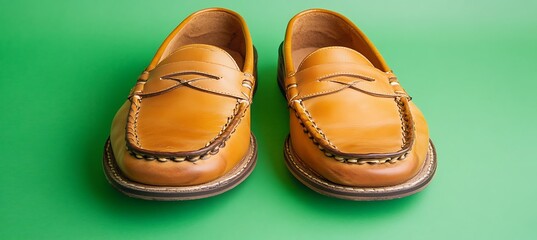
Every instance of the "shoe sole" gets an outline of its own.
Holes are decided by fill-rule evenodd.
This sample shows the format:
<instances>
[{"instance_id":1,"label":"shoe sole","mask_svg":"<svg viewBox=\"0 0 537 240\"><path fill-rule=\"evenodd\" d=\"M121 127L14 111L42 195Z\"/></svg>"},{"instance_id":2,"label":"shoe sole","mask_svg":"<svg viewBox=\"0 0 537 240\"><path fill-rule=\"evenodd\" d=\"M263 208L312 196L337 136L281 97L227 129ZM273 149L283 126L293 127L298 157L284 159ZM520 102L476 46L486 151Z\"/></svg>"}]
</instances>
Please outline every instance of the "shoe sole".
<instances>
[{"instance_id":1,"label":"shoe sole","mask_svg":"<svg viewBox=\"0 0 537 240\"><path fill-rule=\"evenodd\" d=\"M247 155L231 170L223 176L208 183L197 185L180 187L170 186L161 186L149 185L133 181L126 177L119 168L116 162L110 140L109 138L106 143L103 156L103 166L106 177L109 183L119 191L131 197L149 200L174 201L179 200L189 200L205 198L220 194L232 189L247 178L253 170L256 164L257 154L257 150L256 139L252 133L250 140L250 146Z\"/></svg>"},{"instance_id":2,"label":"shoe sole","mask_svg":"<svg viewBox=\"0 0 537 240\"><path fill-rule=\"evenodd\" d=\"M330 181L324 178L312 170L295 155L290 143L290 137L287 137L285 144L284 154L287 167L294 176L301 182L308 187L317 192L328 196L350 200L363 201L386 200L400 198L416 193L422 190L427 186L434 175L437 165L437 159L436 150L432 141L430 140L429 148L424 165L416 176L404 183L395 186L379 187L354 187L337 184ZM283 42L279 48L279 59L277 79L278 85L282 94L286 98L284 82L284 71L285 67L283 63Z\"/></svg>"},{"instance_id":3,"label":"shoe sole","mask_svg":"<svg viewBox=\"0 0 537 240\"><path fill-rule=\"evenodd\" d=\"M330 181L324 178L309 168L294 152L290 143L290 138L288 137L285 143L284 155L287 167L290 171L298 180L311 189L321 194L338 198L359 201L364 201L387 200L405 197L421 191L427 186L434 175L437 166L436 155L436 150L431 140L428 152L424 165L417 175L404 183L392 186L382 187L354 187L337 184Z\"/></svg>"}]
</instances>

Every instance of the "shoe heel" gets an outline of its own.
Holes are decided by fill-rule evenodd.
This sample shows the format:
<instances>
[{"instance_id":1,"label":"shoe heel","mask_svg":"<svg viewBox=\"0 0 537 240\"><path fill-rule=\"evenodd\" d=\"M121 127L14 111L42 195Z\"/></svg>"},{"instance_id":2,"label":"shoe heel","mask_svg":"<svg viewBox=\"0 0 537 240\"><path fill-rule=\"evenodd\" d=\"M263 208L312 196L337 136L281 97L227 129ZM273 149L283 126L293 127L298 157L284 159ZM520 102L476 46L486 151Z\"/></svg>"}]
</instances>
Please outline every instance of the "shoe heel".
<instances>
[{"instance_id":1,"label":"shoe heel","mask_svg":"<svg viewBox=\"0 0 537 240\"><path fill-rule=\"evenodd\" d=\"M253 73L255 81L254 89L253 92L253 96L251 97L254 97L256 93L259 84L258 81L259 81L258 76L258 69L257 65L258 61L258 54L257 50L254 45L253 49L254 51L254 69Z\"/></svg>"},{"instance_id":2,"label":"shoe heel","mask_svg":"<svg viewBox=\"0 0 537 240\"><path fill-rule=\"evenodd\" d=\"M284 77L285 67L283 57L283 42L282 42L279 47L278 67L277 79L278 85L282 94L285 99L286 97L286 95L284 87Z\"/></svg>"}]
</instances>

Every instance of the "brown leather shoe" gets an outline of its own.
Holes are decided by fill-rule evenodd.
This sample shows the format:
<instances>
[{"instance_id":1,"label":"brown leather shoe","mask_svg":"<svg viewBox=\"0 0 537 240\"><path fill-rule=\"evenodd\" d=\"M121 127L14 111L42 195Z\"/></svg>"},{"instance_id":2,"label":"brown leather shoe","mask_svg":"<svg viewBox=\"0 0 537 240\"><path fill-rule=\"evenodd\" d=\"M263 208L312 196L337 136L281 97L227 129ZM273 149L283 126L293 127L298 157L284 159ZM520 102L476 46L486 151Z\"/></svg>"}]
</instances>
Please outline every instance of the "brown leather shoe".
<instances>
[{"instance_id":1,"label":"brown leather shoe","mask_svg":"<svg viewBox=\"0 0 537 240\"><path fill-rule=\"evenodd\" d=\"M364 34L351 22L341 14L319 9L315 9L301 12L289 22L284 42L280 48L279 84L286 96L291 111L290 118L290 135L285 144L286 164L295 177L307 186L320 193L335 197L353 200L379 200L403 197L420 191L429 183L436 169L436 156L434 147L429 137L427 124L422 114L402 87L377 50Z\"/></svg>"},{"instance_id":2,"label":"brown leather shoe","mask_svg":"<svg viewBox=\"0 0 537 240\"><path fill-rule=\"evenodd\" d=\"M104 168L108 181L121 192L133 197L160 200L183 200L209 197L229 190L244 180L254 168L257 150L255 139L250 130L250 107L256 82L256 55L248 29L242 17L236 13L225 9L207 9L195 13L184 20L166 39L147 68L141 75L131 92L128 99L118 111L112 123L110 139L106 142L103 160Z\"/></svg>"}]
</instances>

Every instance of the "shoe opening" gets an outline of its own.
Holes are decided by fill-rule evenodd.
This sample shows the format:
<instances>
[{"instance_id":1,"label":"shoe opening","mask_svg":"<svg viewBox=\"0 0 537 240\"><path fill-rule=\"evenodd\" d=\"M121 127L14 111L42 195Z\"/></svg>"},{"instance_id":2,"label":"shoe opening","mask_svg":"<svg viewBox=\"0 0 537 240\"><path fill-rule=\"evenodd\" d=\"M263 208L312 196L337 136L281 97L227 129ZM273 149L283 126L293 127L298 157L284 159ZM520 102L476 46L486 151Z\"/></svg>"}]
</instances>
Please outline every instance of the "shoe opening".
<instances>
[{"instance_id":1,"label":"shoe opening","mask_svg":"<svg viewBox=\"0 0 537 240\"><path fill-rule=\"evenodd\" d=\"M343 18L330 12L320 11L310 11L298 16L292 27L292 45L293 65L298 66L304 59L308 55L321 48L333 46L340 46L354 49L363 55L377 68L383 71L388 71L382 62L381 57L376 52L365 36L351 23Z\"/></svg>"},{"instance_id":2,"label":"shoe opening","mask_svg":"<svg viewBox=\"0 0 537 240\"><path fill-rule=\"evenodd\" d=\"M243 28L243 22L236 16L231 13L223 11L206 11L195 14L175 35L170 41L163 53L159 61L160 62L177 49L183 46L191 44L205 44L218 47L228 52L233 58L239 67L243 68L245 56L246 56L245 35Z\"/></svg>"}]
</instances>

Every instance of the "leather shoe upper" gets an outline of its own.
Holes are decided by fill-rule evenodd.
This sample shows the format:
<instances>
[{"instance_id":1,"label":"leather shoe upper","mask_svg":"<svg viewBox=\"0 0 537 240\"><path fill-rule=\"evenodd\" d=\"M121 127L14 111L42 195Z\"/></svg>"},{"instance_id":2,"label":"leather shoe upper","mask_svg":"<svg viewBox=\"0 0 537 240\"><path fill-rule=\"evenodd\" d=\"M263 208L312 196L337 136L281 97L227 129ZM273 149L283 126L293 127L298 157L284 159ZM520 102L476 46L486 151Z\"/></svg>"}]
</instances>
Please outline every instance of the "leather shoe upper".
<instances>
[{"instance_id":1,"label":"leather shoe upper","mask_svg":"<svg viewBox=\"0 0 537 240\"><path fill-rule=\"evenodd\" d=\"M346 18L336 13L324 10L315 9L300 13L289 22L282 52L284 75L284 87L287 99L292 112L290 119L290 141L295 154L314 171L332 182L350 186L375 187L401 184L416 175L423 165L429 145L428 127L423 116L376 49L363 33Z\"/></svg>"},{"instance_id":2,"label":"leather shoe upper","mask_svg":"<svg viewBox=\"0 0 537 240\"><path fill-rule=\"evenodd\" d=\"M255 81L254 51L249 32L243 19L236 13L223 9L206 9L193 14L183 21L169 36L164 42L148 67L142 74L113 120L111 131L111 141L117 163L123 173L132 180L150 185L181 186L197 185L211 181L225 174L244 158L250 146L250 107Z\"/></svg>"}]
</instances>

